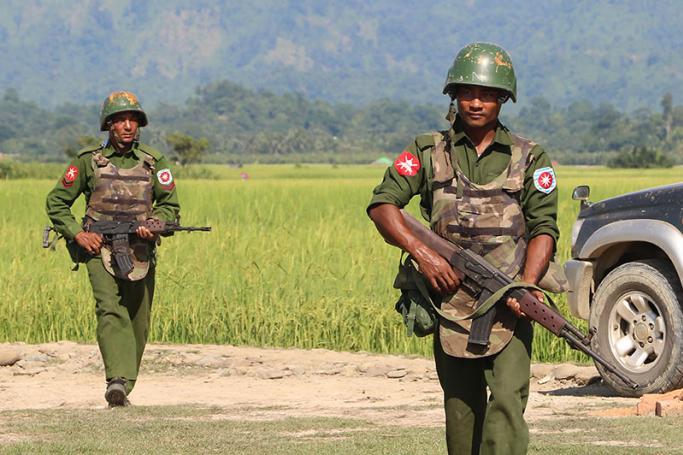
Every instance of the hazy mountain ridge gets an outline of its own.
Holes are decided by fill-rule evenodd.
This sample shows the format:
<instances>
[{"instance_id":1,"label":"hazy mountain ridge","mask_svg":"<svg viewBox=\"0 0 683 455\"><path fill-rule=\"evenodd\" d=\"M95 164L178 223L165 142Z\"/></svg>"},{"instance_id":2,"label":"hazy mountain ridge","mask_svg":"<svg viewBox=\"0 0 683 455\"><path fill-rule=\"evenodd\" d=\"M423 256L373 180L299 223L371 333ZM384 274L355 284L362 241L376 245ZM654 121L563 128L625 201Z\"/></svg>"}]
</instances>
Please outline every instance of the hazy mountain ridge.
<instances>
[{"instance_id":1,"label":"hazy mountain ridge","mask_svg":"<svg viewBox=\"0 0 683 455\"><path fill-rule=\"evenodd\" d=\"M65 102L99 102L109 91L124 87L137 91L147 104L183 102L199 86L225 78L255 89L266 88L276 93L297 92L309 97L361 105L382 98L447 104L440 94L442 80L458 48L474 39L498 42L511 52L520 80L520 105L540 94L554 104L565 105L578 99L609 102L627 110L656 106L664 92L676 93L683 80L683 37L678 29L683 20L683 9L676 0L661 0L654 7L645 1L501 1L491 0L455 2L440 0L416 5L408 1L285 1L231 2L152 0L146 2L71 0L6 0L0 4L0 50L8 63L0 74L0 90L14 86L22 97L52 106Z\"/></svg>"}]
</instances>

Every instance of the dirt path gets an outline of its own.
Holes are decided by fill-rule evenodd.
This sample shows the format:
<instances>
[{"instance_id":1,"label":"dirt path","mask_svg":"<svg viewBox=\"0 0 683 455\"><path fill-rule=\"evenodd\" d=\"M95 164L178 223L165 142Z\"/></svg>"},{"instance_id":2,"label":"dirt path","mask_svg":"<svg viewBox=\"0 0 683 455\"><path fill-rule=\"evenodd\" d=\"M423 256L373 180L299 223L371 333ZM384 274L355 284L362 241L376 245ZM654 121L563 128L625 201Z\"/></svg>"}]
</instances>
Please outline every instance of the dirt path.
<instances>
[{"instance_id":1,"label":"dirt path","mask_svg":"<svg viewBox=\"0 0 683 455\"><path fill-rule=\"evenodd\" d=\"M320 350L272 349L207 345L154 345L147 347L139 383L131 396L134 405L155 406L194 404L219 406L225 410L225 418L271 419L288 416L326 416L351 417L402 425L441 425L443 421L441 392L432 361L427 359ZM40 345L0 344L0 371L0 411L43 408L104 408L104 382L100 356L96 346L60 342ZM638 400L616 397L600 384L594 367L540 365L533 366L532 391L526 416L529 420L595 413L610 408L634 407Z\"/></svg>"}]
</instances>

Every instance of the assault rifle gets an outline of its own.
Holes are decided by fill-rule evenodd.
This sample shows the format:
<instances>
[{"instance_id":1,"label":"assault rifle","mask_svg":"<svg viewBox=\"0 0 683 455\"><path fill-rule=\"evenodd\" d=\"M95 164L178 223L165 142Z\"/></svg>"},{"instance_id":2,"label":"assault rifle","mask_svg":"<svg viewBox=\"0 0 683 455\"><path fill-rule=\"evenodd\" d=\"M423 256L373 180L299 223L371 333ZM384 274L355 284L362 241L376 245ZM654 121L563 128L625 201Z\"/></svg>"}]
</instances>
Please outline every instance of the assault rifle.
<instances>
[{"instance_id":1,"label":"assault rifle","mask_svg":"<svg viewBox=\"0 0 683 455\"><path fill-rule=\"evenodd\" d=\"M133 263L128 253L129 239L129 234L135 234L138 227L143 226L155 234L166 235L181 231L211 231L211 227L189 227L181 226L177 223L167 222L156 219L149 219L142 221L95 221L85 225L84 230L88 232L94 232L102 235L104 243L111 245L112 255L118 267L124 275L130 273L133 268ZM48 226L44 229L43 240L43 247L48 248L52 247L57 239L49 242L49 232L55 228Z\"/></svg>"},{"instance_id":2,"label":"assault rifle","mask_svg":"<svg viewBox=\"0 0 683 455\"><path fill-rule=\"evenodd\" d=\"M210 231L212 227L185 227L181 226L177 223L171 223L156 219L149 219L142 221L96 221L86 225L85 230L89 232L93 232L101 234L105 243L111 244L112 250L112 255L120 271L125 275L129 274L133 269L133 263L128 253L129 238L129 234L134 234L139 227L143 226L150 230L153 234L166 235L181 231Z\"/></svg>"},{"instance_id":3,"label":"assault rifle","mask_svg":"<svg viewBox=\"0 0 683 455\"><path fill-rule=\"evenodd\" d=\"M468 342L480 346L487 346L496 307L508 297L514 297L519 303L522 311L526 316L568 343L571 348L578 350L589 356L633 389L637 389L639 385L623 374L597 353L589 347L594 331L585 337L578 328L572 325L559 313L537 299L529 290L522 287L516 287L509 290L489 309L482 315L473 319ZM492 297L496 292L513 283L512 279L500 271L479 255L461 247L437 235L409 214L402 210L402 215L408 227L423 243L446 259L461 277L463 286L472 291L481 305Z\"/></svg>"}]
</instances>

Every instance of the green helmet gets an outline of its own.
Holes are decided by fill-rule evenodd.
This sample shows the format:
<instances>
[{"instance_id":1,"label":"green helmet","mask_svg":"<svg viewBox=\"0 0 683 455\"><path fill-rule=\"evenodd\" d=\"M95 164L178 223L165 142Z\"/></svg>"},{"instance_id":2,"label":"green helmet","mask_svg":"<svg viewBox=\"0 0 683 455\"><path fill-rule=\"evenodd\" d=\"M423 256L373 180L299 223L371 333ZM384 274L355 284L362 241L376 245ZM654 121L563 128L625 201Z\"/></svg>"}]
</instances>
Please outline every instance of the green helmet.
<instances>
[{"instance_id":1,"label":"green helmet","mask_svg":"<svg viewBox=\"0 0 683 455\"><path fill-rule=\"evenodd\" d=\"M147 126L148 122L146 114L142 108L137 98L133 93L126 91L118 91L112 93L104 100L100 114L100 131L108 131L107 122L112 115L122 112L137 112L140 118L139 125L141 127Z\"/></svg>"},{"instance_id":2,"label":"green helmet","mask_svg":"<svg viewBox=\"0 0 683 455\"><path fill-rule=\"evenodd\" d=\"M448 72L443 91L444 95L451 92L456 86L462 84L489 87L500 89L508 93L513 102L516 102L516 79L511 59L508 53L502 48L496 45L488 43L472 43L460 50Z\"/></svg>"}]
</instances>

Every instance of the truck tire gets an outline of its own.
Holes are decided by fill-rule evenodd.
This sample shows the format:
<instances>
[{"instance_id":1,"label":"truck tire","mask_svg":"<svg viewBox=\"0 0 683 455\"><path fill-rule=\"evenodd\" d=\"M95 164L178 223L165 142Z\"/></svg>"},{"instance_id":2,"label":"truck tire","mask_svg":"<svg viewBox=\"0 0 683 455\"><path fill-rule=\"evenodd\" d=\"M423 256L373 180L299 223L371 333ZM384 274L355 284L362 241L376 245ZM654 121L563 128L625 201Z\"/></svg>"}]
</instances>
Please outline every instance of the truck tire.
<instances>
[{"instance_id":1,"label":"truck tire","mask_svg":"<svg viewBox=\"0 0 683 455\"><path fill-rule=\"evenodd\" d=\"M597 329L592 341L592 348L640 386L634 391L598 364L596 366L605 382L621 394L627 396L639 396L646 393L661 393L683 386L683 312L681 306L683 302L683 291L677 275L669 263L663 260L644 260L623 264L610 272L599 285L594 298L590 316L590 327Z\"/></svg>"}]
</instances>

